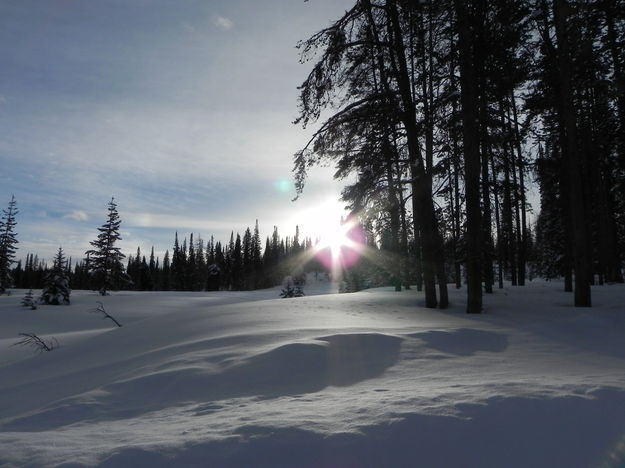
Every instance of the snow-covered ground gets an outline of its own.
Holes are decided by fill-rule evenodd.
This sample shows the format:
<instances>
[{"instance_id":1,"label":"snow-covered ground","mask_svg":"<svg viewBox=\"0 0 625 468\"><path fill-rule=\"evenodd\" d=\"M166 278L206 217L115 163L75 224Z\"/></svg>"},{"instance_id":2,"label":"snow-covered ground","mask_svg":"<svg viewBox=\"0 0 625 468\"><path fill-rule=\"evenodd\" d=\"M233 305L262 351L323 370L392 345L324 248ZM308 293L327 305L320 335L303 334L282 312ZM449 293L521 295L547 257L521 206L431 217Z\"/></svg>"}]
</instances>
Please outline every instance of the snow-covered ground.
<instances>
[{"instance_id":1,"label":"snow-covered ground","mask_svg":"<svg viewBox=\"0 0 625 468\"><path fill-rule=\"evenodd\" d=\"M0 466L203 467L277 468L526 467L625 467L625 286L619 285L593 287L593 309L575 309L559 283L535 282L525 287L509 287L485 298L485 313L476 317L464 314L464 291L451 290L452 307L445 311L424 309L422 295L415 291L393 292L389 287L350 294L332 294L328 284L318 283L305 288L306 298L278 299L278 289L236 293L143 293L121 292L102 298L91 292L73 291L71 306L42 306L36 311L19 306L24 290L0 298ZM30 349L13 346L22 331L59 341L60 348L36 355ZM99 300L123 327L88 312Z\"/></svg>"}]
</instances>

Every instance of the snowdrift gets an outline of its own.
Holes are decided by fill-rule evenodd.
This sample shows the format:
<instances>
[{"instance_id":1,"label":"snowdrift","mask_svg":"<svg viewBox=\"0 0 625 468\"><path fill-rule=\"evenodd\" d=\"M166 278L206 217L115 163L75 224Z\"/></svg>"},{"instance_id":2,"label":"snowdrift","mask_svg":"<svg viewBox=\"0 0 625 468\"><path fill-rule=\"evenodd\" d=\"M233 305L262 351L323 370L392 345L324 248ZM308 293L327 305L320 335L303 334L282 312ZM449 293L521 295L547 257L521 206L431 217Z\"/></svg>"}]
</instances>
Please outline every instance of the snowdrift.
<instances>
[{"instance_id":1,"label":"snowdrift","mask_svg":"<svg viewBox=\"0 0 625 468\"><path fill-rule=\"evenodd\" d=\"M71 306L42 306L35 311L19 306L21 292L0 299L0 466L225 467L355 468L360 467L554 467L625 466L625 289L621 284L593 288L595 308L584 310L571 308L571 299L557 283L535 282L526 287L506 288L486 298L486 313L477 317L464 315L464 291L452 291L452 307L445 311L423 309L421 294L413 290L399 293L383 288L351 294L324 294L329 290L316 284L303 298L277 299L278 289L241 293L119 293L103 298L91 292L74 291ZM60 348L36 355L30 349L12 346L21 331L59 340ZM120 328L88 312L98 300L124 325Z\"/></svg>"}]
</instances>

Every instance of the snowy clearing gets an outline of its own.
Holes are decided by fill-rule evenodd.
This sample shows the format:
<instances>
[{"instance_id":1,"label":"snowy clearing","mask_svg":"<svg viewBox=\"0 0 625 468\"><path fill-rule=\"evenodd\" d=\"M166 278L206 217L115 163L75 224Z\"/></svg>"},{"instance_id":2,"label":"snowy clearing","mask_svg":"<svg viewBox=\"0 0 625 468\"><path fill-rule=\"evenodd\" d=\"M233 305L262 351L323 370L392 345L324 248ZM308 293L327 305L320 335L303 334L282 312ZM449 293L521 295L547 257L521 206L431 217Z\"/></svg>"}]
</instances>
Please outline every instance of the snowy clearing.
<instances>
[{"instance_id":1,"label":"snowy clearing","mask_svg":"<svg viewBox=\"0 0 625 468\"><path fill-rule=\"evenodd\" d=\"M593 309L574 309L571 296L561 291L561 284L536 281L525 287L509 287L485 298L485 313L476 317L464 314L464 291L451 291L452 307L445 311L423 309L421 294L413 290L397 293L386 287L352 294L335 294L321 283L305 288L306 298L277 299L279 289L234 293L122 292L103 298L92 292L73 291L71 306L42 306L36 311L19 306L24 290L0 298L0 466L201 467L333 468L384 467L625 467L625 286L617 285L593 287ZM11 346L23 331L58 340L60 348L36 355L28 348ZM99 300L124 326L120 327L89 312Z\"/></svg>"}]
</instances>

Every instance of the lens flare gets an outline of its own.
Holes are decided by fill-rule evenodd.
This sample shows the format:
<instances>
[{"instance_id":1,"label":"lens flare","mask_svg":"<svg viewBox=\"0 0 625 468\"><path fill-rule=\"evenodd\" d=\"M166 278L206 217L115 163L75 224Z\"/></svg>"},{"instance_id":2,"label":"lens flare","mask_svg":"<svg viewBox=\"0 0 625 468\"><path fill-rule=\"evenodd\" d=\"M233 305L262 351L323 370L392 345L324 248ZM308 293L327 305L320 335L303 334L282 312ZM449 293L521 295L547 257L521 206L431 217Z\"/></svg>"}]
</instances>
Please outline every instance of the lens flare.
<instances>
[{"instance_id":1,"label":"lens flare","mask_svg":"<svg viewBox=\"0 0 625 468\"><path fill-rule=\"evenodd\" d=\"M273 184L275 190L281 193L288 193L293 188L292 184L289 180L285 179L280 179L282 180L275 181Z\"/></svg>"},{"instance_id":2,"label":"lens flare","mask_svg":"<svg viewBox=\"0 0 625 468\"><path fill-rule=\"evenodd\" d=\"M349 267L354 266L358 261L364 248L365 236L359 224L353 221L348 221L341 224L333 225L327 225L324 229L319 241L315 247L315 256L325 267L331 270L334 277L337 278L343 269Z\"/></svg>"}]
</instances>

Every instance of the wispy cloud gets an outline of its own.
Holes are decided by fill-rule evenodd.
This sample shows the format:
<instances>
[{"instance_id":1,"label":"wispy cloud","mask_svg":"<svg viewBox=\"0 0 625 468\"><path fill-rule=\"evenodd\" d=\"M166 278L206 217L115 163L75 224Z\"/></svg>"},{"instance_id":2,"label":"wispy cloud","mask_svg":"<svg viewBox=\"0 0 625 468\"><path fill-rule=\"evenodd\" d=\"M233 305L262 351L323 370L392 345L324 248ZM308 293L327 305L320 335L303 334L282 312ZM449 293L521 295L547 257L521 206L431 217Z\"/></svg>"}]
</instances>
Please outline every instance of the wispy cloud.
<instances>
[{"instance_id":1,"label":"wispy cloud","mask_svg":"<svg viewBox=\"0 0 625 468\"><path fill-rule=\"evenodd\" d=\"M78 221L85 221L89 219L88 214L83 211L79 210L75 210L70 213L67 214L62 218L67 219L72 219Z\"/></svg>"},{"instance_id":2,"label":"wispy cloud","mask_svg":"<svg viewBox=\"0 0 625 468\"><path fill-rule=\"evenodd\" d=\"M219 15L218 15L213 18L213 24L217 27L223 30L228 30L232 29L234 25L233 21L226 17Z\"/></svg>"},{"instance_id":3,"label":"wispy cloud","mask_svg":"<svg viewBox=\"0 0 625 468\"><path fill-rule=\"evenodd\" d=\"M173 232L194 232L227 242L233 229L241 233L258 218L261 235L271 234L275 224L283 234L293 233L295 224L303 226L302 213L335 192L332 171L312 170L304 196L292 204L291 157L311 136L291 123L296 114L297 86L306 72L301 68L293 44L335 16L331 9L341 14L351 0L320 0L319 9L300 2L271 1L272 8L254 9L226 0L207 2L155 0L148 20L140 2L128 2L125 17L112 28L109 18L116 13L110 2L78 2L61 22L49 22L51 12L65 0L42 2L15 2L14 14L0 16L0 57L7 73L0 95L0 168L0 204L14 192L20 208L19 229L21 255L32 252L51 259L59 245L73 258L81 258L106 218L107 201L115 195L124 231L121 248L134 253L138 245L162 251L173 244ZM13 31L29 30L29 40L13 43ZM311 214L309 234L314 235L316 226ZM34 43L45 43L47 48L31 47Z\"/></svg>"},{"instance_id":4,"label":"wispy cloud","mask_svg":"<svg viewBox=\"0 0 625 468\"><path fill-rule=\"evenodd\" d=\"M177 230L196 231L212 233L218 231L235 229L238 225L246 226L245 222L229 220L205 220L190 216L183 216L169 215L158 213L128 213L126 217L126 225L132 227L157 228L167 228L171 230ZM251 224L249 219L247 225Z\"/></svg>"}]
</instances>

